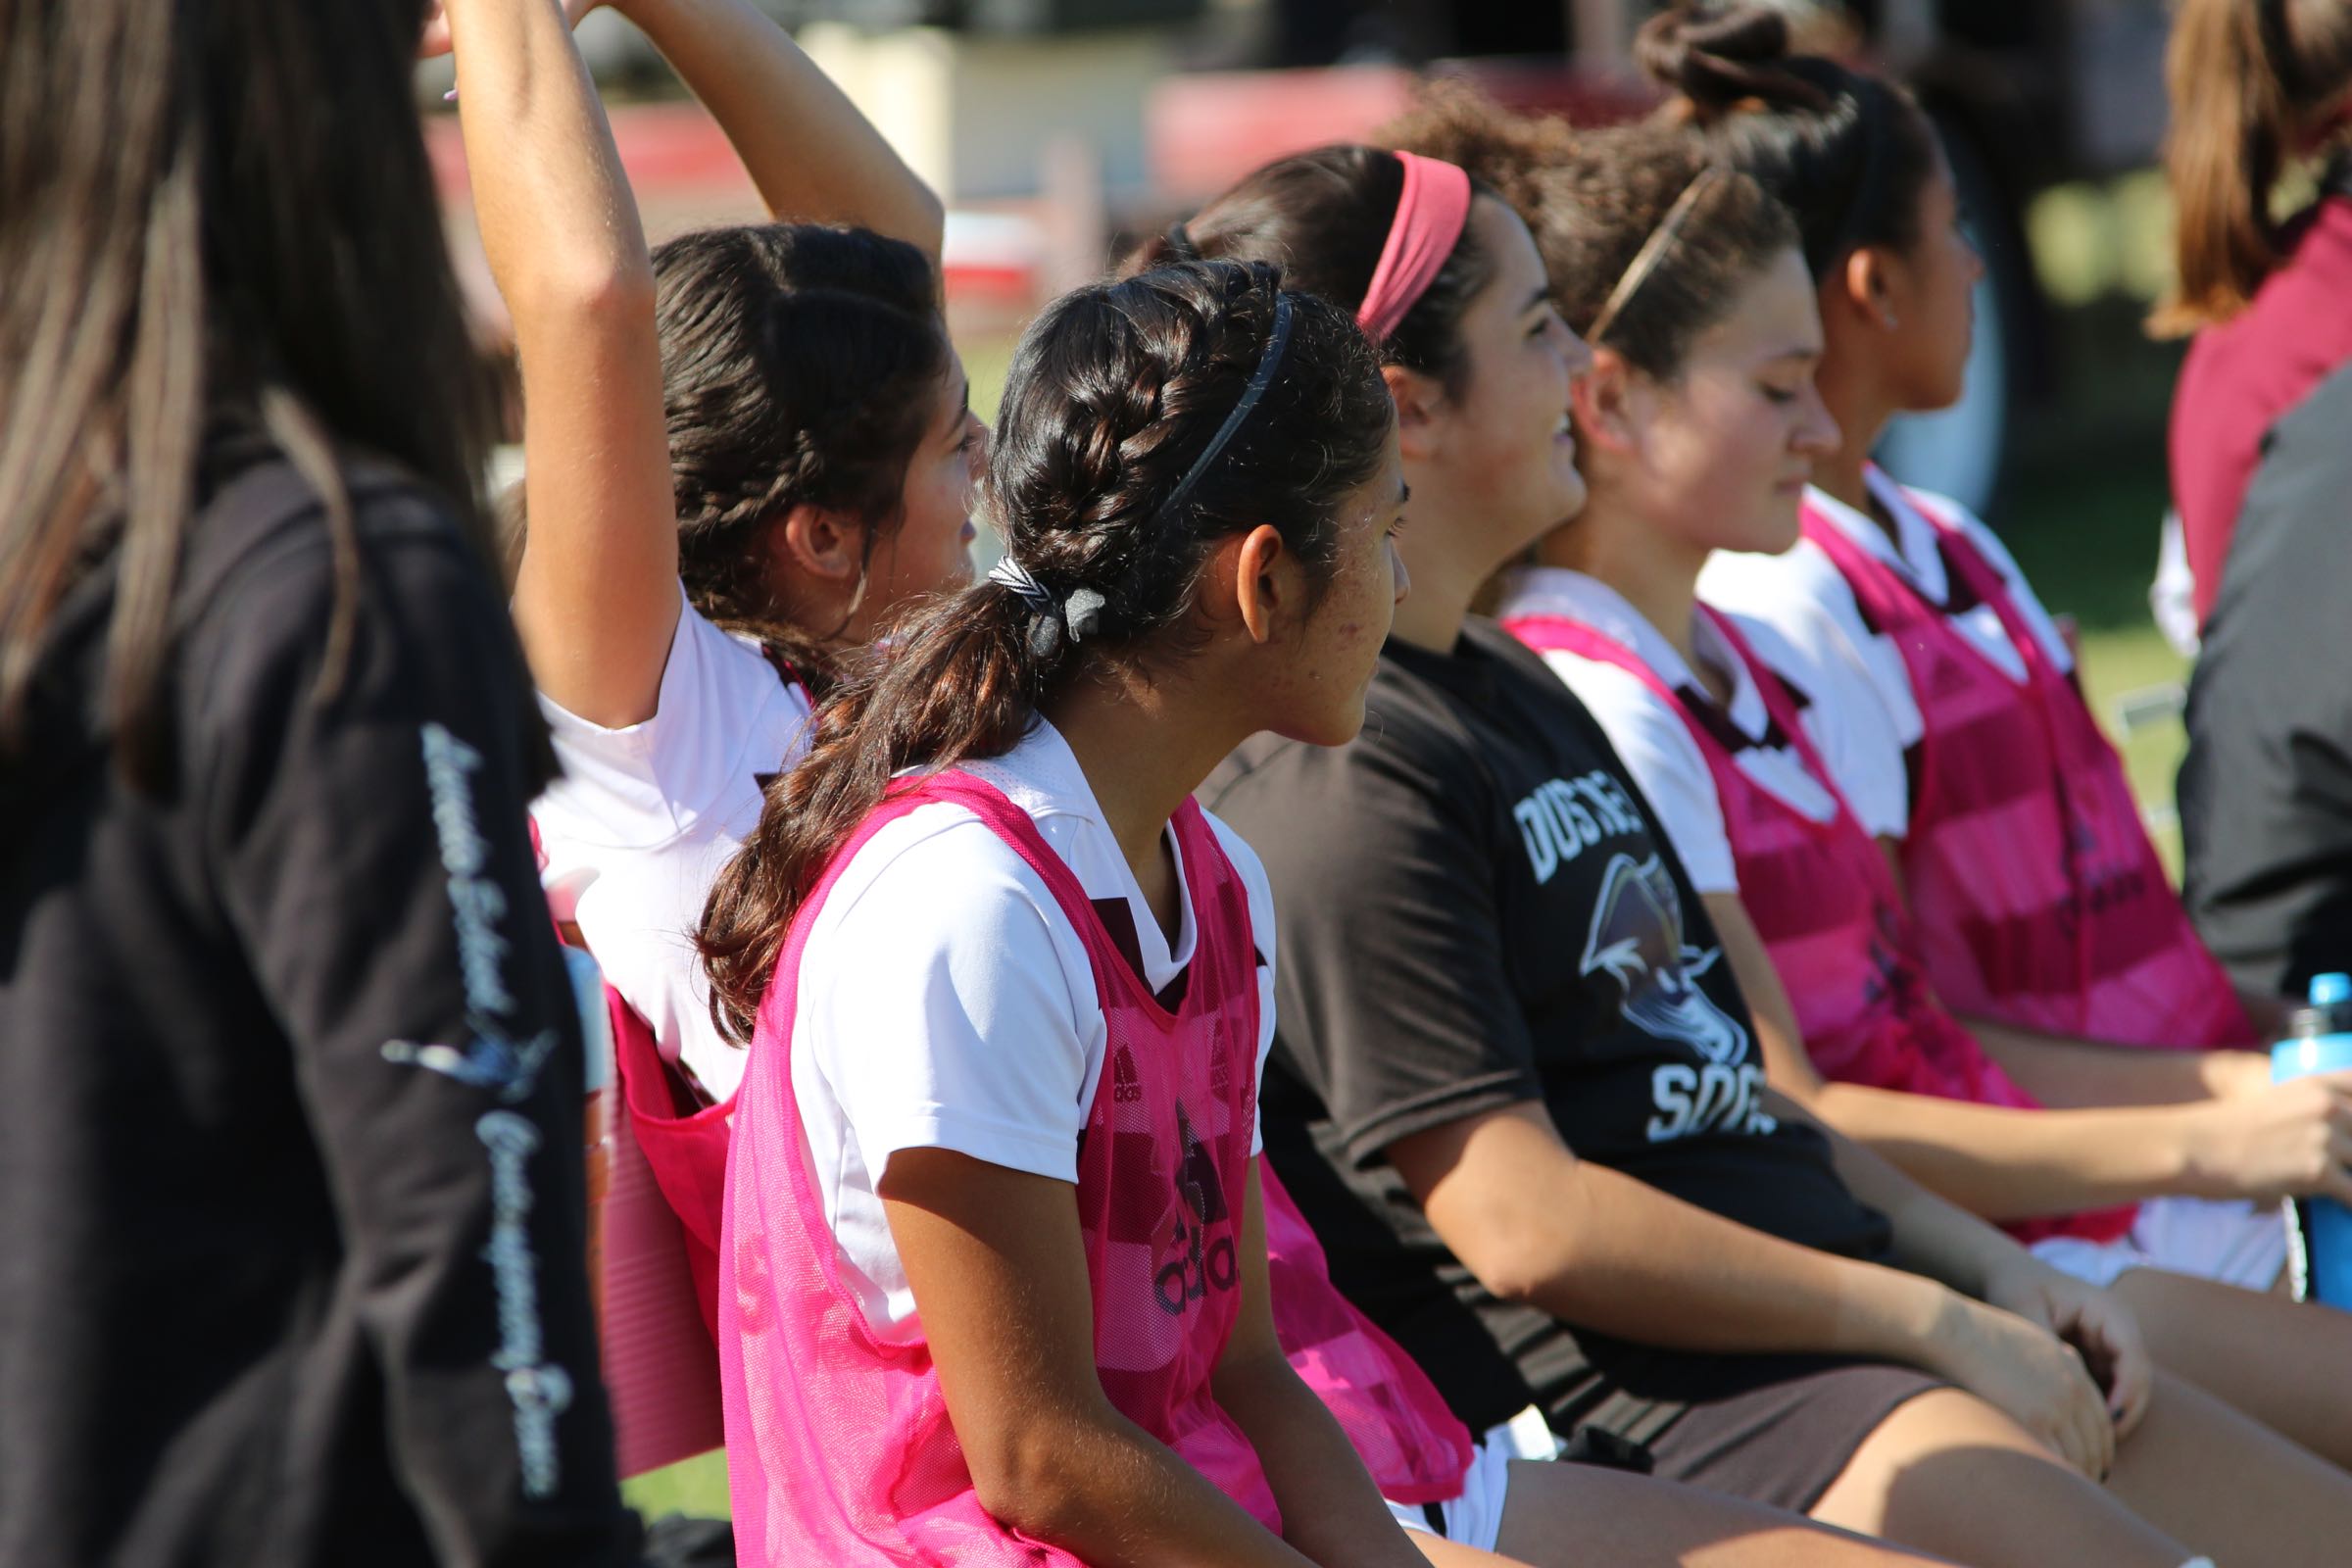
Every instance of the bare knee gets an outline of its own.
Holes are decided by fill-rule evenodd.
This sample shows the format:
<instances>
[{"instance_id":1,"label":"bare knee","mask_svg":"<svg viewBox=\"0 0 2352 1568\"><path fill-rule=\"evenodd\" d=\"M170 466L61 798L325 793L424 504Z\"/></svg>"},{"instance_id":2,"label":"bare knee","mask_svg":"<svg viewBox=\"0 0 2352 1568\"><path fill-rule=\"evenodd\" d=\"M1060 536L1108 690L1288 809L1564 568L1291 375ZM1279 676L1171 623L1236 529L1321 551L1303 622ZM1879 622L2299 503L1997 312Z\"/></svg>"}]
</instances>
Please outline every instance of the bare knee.
<instances>
[{"instance_id":1,"label":"bare knee","mask_svg":"<svg viewBox=\"0 0 2352 1568\"><path fill-rule=\"evenodd\" d=\"M2068 1466L1998 1409L1959 1390L1937 1390L1903 1404L1864 1440L1812 1512L1817 1519L1970 1562L2032 1568L2095 1561L2104 1565L2177 1568L2190 1553L2141 1519L2095 1483Z\"/></svg>"}]
</instances>

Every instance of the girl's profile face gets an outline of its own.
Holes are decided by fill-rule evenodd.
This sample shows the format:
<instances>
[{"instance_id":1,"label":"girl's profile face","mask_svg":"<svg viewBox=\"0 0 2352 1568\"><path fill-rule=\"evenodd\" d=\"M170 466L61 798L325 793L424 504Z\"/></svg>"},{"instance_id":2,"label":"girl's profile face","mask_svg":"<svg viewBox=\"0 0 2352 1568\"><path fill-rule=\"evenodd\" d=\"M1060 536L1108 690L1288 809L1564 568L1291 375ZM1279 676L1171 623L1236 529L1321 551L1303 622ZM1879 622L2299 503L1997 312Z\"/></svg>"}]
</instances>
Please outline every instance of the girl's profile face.
<instances>
[{"instance_id":1,"label":"girl's profile face","mask_svg":"<svg viewBox=\"0 0 2352 1568\"><path fill-rule=\"evenodd\" d=\"M1297 629L1279 701L1280 718L1266 726L1290 737L1321 745L1343 745L1356 735L1364 721L1366 694L1396 608L1405 598L1409 581L1395 543L1406 512L1407 495L1395 428L1391 425L1384 460L1373 477L1342 502L1336 523L1335 553L1323 590Z\"/></svg>"},{"instance_id":2,"label":"girl's profile face","mask_svg":"<svg viewBox=\"0 0 2352 1568\"><path fill-rule=\"evenodd\" d=\"M1839 435L1814 385L1823 341L1814 288L1800 253L1791 246L1742 287L1723 318L1694 338L1677 379L1660 383L1633 371L1624 407L1634 456L1625 478L1639 513L1651 526L1695 552L1722 550L1778 553L1792 547L1799 534L1799 507L1816 459L1834 450Z\"/></svg>"},{"instance_id":3,"label":"girl's profile face","mask_svg":"<svg viewBox=\"0 0 2352 1568\"><path fill-rule=\"evenodd\" d=\"M936 387L934 406L906 473L901 521L874 545L860 615L886 621L890 612L912 598L960 588L972 579L970 546L976 534L971 519L973 495L985 466L989 430L969 409L968 382L960 357L951 348L946 368Z\"/></svg>"},{"instance_id":4,"label":"girl's profile face","mask_svg":"<svg viewBox=\"0 0 2352 1568\"><path fill-rule=\"evenodd\" d=\"M1570 385L1591 364L1591 351L1564 323L1553 304L1544 263L1524 222L1503 202L1482 195L1473 205L1469 227L1494 266L1494 275L1464 310L1459 326L1467 361L1461 390L1439 406L1433 417L1444 424L1436 460L1415 482L1452 491L1448 514L1477 517L1493 528L1498 561L1571 517L1583 507L1586 491L1569 423Z\"/></svg>"},{"instance_id":5,"label":"girl's profile face","mask_svg":"<svg viewBox=\"0 0 2352 1568\"><path fill-rule=\"evenodd\" d=\"M1887 384L1900 408L1918 412L1948 407L1962 395L1974 329L1974 291L1984 270L1983 261L1963 231L1956 188L1946 158L1937 150L1932 174L1920 190L1913 244L1889 258L1887 306L1896 322L1882 340Z\"/></svg>"}]
</instances>

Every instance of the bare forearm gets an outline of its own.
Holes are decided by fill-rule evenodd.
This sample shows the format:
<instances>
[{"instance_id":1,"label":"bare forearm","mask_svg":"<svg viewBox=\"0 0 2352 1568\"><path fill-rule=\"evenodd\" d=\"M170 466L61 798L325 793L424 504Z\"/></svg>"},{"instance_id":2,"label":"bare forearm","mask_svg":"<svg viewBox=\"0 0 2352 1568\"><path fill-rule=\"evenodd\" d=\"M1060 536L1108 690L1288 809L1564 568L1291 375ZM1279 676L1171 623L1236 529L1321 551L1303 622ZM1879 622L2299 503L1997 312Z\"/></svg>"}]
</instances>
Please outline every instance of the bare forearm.
<instances>
[{"instance_id":1,"label":"bare forearm","mask_svg":"<svg viewBox=\"0 0 2352 1568\"><path fill-rule=\"evenodd\" d=\"M1933 1280L1782 1241L1681 1201L1619 1172L1583 1161L1570 1179L1544 1193L1551 1244L1536 1277L1514 1292L1563 1320L1641 1344L1693 1351L1846 1354L1923 1364L1951 1294Z\"/></svg>"},{"instance_id":2,"label":"bare forearm","mask_svg":"<svg viewBox=\"0 0 2352 1568\"><path fill-rule=\"evenodd\" d=\"M1912 1179L1976 1214L1998 1220L2061 1215L2188 1189L2188 1118L2178 1106L2094 1110L2036 1110L1990 1106L1846 1084L1828 1084L1805 1099L1806 1106L1825 1122L1890 1161Z\"/></svg>"},{"instance_id":3,"label":"bare forearm","mask_svg":"<svg viewBox=\"0 0 2352 1568\"><path fill-rule=\"evenodd\" d=\"M557 0L451 0L447 7L457 59L462 126L476 216L490 268L514 317L518 338L538 324L533 308L542 296L560 291L572 298L634 285L650 295L651 273L643 232L603 110Z\"/></svg>"},{"instance_id":4,"label":"bare forearm","mask_svg":"<svg viewBox=\"0 0 2352 1568\"><path fill-rule=\"evenodd\" d=\"M1361 1462L1336 1420L1285 1360L1276 1355L1251 1364L1219 1366L1215 1387L1218 1403L1241 1426L1258 1453L1283 1516L1285 1541L1322 1568L1396 1566L1400 1568L1426 1568L1422 1558L1387 1511Z\"/></svg>"},{"instance_id":5,"label":"bare forearm","mask_svg":"<svg viewBox=\"0 0 2352 1568\"><path fill-rule=\"evenodd\" d=\"M1273 1535L1175 1452L1115 1412L1103 1411L1096 1421L1065 1425L1033 1410L1025 1477L1009 1495L992 1497L984 1487L982 1499L1002 1521L1101 1568L1310 1568L1310 1560Z\"/></svg>"},{"instance_id":6,"label":"bare forearm","mask_svg":"<svg viewBox=\"0 0 2352 1568\"><path fill-rule=\"evenodd\" d=\"M2268 1081L2268 1062L2257 1054L2244 1052L2146 1050L2060 1038L1985 1018L1969 1017L1962 1020L1994 1061L2046 1107L2059 1108L2141 1106L2192 1103L2237 1091L2249 1083Z\"/></svg>"},{"instance_id":7,"label":"bare forearm","mask_svg":"<svg viewBox=\"0 0 2352 1568\"><path fill-rule=\"evenodd\" d=\"M493 273L512 314L523 382L528 530L513 600L514 620L536 683L554 702L594 722L619 726L651 717L678 612L676 542L650 257L602 108L557 0L454 0L448 5L461 85L460 108L478 219Z\"/></svg>"},{"instance_id":8,"label":"bare forearm","mask_svg":"<svg viewBox=\"0 0 2352 1568\"><path fill-rule=\"evenodd\" d=\"M1994 1271L2017 1258L2017 1243L1992 1225L1918 1183L1884 1157L1774 1093L1774 1113L1812 1122L1830 1143L1838 1174L1856 1198L1887 1218L1893 1235L1893 1259L1906 1269L1937 1280L1964 1296L1981 1299Z\"/></svg>"},{"instance_id":9,"label":"bare forearm","mask_svg":"<svg viewBox=\"0 0 2352 1568\"><path fill-rule=\"evenodd\" d=\"M738 152L772 216L780 220L837 222L862 226L914 244L938 263L944 219L941 203L842 92L778 25L746 0L617 0L616 8L643 30L710 112Z\"/></svg>"}]
</instances>

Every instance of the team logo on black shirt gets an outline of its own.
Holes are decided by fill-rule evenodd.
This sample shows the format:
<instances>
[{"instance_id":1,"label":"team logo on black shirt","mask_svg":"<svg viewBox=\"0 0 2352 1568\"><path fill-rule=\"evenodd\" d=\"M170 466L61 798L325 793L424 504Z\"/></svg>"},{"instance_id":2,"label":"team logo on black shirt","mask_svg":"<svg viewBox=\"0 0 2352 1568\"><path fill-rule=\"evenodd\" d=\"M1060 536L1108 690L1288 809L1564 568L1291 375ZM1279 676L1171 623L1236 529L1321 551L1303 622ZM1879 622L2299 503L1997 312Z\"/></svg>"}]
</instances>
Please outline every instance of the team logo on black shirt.
<instances>
[{"instance_id":1,"label":"team logo on black shirt","mask_svg":"<svg viewBox=\"0 0 2352 1568\"><path fill-rule=\"evenodd\" d=\"M1619 983L1623 1014L1652 1036L1690 1045L1710 1063L1729 1064L1742 1060L1748 1054L1748 1033L1741 1023L1721 1009L1697 982L1721 958L1720 950L1699 951L1687 945L1679 896L1669 873L1655 853L1642 862L1623 853L1613 856L1604 872L1582 960L1583 974L1606 973Z\"/></svg>"}]
</instances>

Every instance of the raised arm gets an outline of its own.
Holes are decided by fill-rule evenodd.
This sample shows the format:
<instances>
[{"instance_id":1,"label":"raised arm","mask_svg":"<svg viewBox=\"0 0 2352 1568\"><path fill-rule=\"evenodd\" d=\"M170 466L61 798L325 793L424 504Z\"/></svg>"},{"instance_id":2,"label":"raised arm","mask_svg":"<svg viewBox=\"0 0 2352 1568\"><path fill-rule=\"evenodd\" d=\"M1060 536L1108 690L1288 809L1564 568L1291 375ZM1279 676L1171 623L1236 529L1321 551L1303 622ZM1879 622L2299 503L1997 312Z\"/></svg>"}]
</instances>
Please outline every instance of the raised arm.
<instances>
[{"instance_id":1,"label":"raised arm","mask_svg":"<svg viewBox=\"0 0 2352 1568\"><path fill-rule=\"evenodd\" d=\"M858 225L918 246L939 267L944 221L943 205L836 85L816 67L785 31L748 0L609 0L652 40L725 131L774 219Z\"/></svg>"},{"instance_id":2,"label":"raised arm","mask_svg":"<svg viewBox=\"0 0 2352 1568\"><path fill-rule=\"evenodd\" d=\"M590 722L616 727L652 717L679 611L678 555L650 257L608 123L559 0L447 0L446 14L457 56L461 117L481 235L494 277L512 315L523 384L528 528L512 606L535 682L546 697Z\"/></svg>"}]
</instances>

